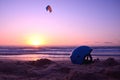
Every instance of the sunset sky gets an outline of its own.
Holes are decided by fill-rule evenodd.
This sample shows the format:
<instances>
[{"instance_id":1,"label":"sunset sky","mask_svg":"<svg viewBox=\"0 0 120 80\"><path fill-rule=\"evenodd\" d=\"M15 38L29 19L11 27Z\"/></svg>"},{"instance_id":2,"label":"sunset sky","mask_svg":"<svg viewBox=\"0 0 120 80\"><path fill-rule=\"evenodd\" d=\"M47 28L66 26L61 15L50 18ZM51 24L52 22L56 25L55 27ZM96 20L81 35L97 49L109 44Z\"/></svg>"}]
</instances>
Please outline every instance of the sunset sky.
<instances>
[{"instance_id":1,"label":"sunset sky","mask_svg":"<svg viewBox=\"0 0 120 80\"><path fill-rule=\"evenodd\" d=\"M76 46L80 45L101 46L120 46L120 0L0 0L0 46L5 46L9 45L14 46L12 45L19 46L23 46L34 45L38 44L42 46ZM53 11L50 13L46 11L46 8L47 4L51 6Z\"/></svg>"}]
</instances>

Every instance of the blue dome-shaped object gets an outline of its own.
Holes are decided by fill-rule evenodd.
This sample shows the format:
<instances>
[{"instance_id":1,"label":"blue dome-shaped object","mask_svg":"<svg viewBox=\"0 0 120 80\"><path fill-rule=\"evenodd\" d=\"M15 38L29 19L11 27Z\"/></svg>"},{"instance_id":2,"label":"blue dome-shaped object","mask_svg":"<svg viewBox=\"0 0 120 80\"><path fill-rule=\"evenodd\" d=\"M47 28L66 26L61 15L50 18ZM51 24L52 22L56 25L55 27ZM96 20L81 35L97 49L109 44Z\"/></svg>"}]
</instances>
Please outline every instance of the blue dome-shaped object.
<instances>
[{"instance_id":1,"label":"blue dome-shaped object","mask_svg":"<svg viewBox=\"0 0 120 80\"><path fill-rule=\"evenodd\" d=\"M72 53L72 55L70 57L73 64L82 64L84 61L86 56L90 54L92 50L90 47L86 46L81 46L75 49L74 50Z\"/></svg>"}]
</instances>

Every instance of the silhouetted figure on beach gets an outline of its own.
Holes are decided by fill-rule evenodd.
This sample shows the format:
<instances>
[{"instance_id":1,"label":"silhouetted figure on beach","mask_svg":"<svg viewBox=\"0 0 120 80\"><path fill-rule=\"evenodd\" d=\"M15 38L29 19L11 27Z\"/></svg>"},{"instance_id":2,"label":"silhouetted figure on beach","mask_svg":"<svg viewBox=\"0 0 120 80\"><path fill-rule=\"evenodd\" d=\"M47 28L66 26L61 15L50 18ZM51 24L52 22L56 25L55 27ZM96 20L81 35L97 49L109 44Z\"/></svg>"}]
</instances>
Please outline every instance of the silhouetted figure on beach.
<instances>
[{"instance_id":1,"label":"silhouetted figure on beach","mask_svg":"<svg viewBox=\"0 0 120 80\"><path fill-rule=\"evenodd\" d=\"M91 54L89 54L85 56L84 61L83 63L87 64L92 62L93 61L92 58Z\"/></svg>"}]
</instances>

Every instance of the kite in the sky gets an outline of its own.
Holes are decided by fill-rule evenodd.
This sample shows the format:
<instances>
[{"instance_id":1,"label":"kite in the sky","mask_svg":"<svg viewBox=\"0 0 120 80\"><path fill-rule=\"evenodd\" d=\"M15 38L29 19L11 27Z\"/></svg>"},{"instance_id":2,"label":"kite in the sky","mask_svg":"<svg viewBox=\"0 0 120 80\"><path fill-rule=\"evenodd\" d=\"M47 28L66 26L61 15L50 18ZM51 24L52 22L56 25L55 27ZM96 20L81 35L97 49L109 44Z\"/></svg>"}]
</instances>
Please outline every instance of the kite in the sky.
<instances>
[{"instance_id":1,"label":"kite in the sky","mask_svg":"<svg viewBox=\"0 0 120 80\"><path fill-rule=\"evenodd\" d=\"M52 9L50 5L49 4L46 8L46 10L50 12L51 14L52 10Z\"/></svg>"}]
</instances>

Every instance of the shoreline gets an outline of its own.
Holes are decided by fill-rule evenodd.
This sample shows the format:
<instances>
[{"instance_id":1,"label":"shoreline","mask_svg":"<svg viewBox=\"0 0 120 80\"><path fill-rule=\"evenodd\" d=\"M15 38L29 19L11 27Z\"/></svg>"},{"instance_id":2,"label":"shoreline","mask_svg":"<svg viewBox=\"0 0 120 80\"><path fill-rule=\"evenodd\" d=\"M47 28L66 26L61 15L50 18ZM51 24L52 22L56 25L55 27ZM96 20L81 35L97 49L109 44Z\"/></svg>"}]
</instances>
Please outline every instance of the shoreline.
<instances>
[{"instance_id":1,"label":"shoreline","mask_svg":"<svg viewBox=\"0 0 120 80\"><path fill-rule=\"evenodd\" d=\"M1 61L0 59L0 80L119 80L120 78L119 73L120 75L120 60L116 60L113 58L109 58L105 60L95 60L93 63L89 64L83 64L81 65L77 64L73 64L69 61L54 61L47 59L42 59L34 61Z\"/></svg>"},{"instance_id":2,"label":"shoreline","mask_svg":"<svg viewBox=\"0 0 120 80\"><path fill-rule=\"evenodd\" d=\"M20 55L0 55L0 60L7 60L20 61L34 61L40 59L45 59L45 58L49 59L53 61L58 61L61 60L59 61L65 60L66 62L66 60L70 61L70 55L64 56L66 55L60 54L62 55L54 55L40 54L22 54ZM113 55L109 55L109 56L104 55L100 56L102 55L99 56L95 55L94 57L92 54L93 60L95 59L99 59L98 58L101 60L104 60L108 58L113 58L117 60L120 60L120 56Z\"/></svg>"}]
</instances>

